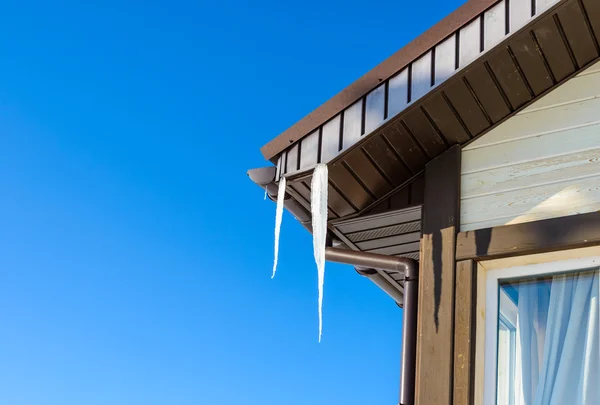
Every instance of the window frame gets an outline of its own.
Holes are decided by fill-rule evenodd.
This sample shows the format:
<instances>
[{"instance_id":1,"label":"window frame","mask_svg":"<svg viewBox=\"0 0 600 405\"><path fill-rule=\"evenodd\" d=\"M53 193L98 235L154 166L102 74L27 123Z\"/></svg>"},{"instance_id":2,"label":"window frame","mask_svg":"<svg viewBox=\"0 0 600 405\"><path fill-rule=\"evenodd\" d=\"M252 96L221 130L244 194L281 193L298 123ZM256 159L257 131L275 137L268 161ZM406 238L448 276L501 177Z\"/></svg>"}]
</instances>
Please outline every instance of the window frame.
<instances>
[{"instance_id":1,"label":"window frame","mask_svg":"<svg viewBox=\"0 0 600 405\"><path fill-rule=\"evenodd\" d=\"M573 272L600 267L600 256L598 250L594 249L595 256L571 258L561 260L549 254L545 262L543 257L524 257L520 263L529 262L534 264L515 265L514 260L508 259L503 267L504 260L494 260L492 265L487 268L484 262L480 262L478 270L479 277L478 285L477 313L483 315L482 323L477 322L476 359L483 355L483 365L477 364L475 380L476 390L475 396L477 405L496 405L497 401L498 327L500 321L499 310L499 281L506 279L514 279L555 274L558 273Z\"/></svg>"}]
</instances>

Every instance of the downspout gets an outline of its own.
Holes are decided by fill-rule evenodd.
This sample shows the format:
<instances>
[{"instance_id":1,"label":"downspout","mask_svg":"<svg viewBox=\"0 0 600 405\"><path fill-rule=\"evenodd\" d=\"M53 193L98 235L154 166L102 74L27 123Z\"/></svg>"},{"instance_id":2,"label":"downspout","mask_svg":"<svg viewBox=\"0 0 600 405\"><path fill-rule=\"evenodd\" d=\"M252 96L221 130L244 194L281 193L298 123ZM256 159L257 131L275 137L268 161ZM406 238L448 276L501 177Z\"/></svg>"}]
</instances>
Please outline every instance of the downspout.
<instances>
[{"instance_id":1,"label":"downspout","mask_svg":"<svg viewBox=\"0 0 600 405\"><path fill-rule=\"evenodd\" d=\"M404 276L404 292L402 300L404 312L403 317L403 335L401 369L400 405L414 405L416 353L416 341L418 293L418 261L413 259L362 252L329 247L326 250L326 260L339 263L353 265L359 273L368 277L384 290L387 290L379 283L388 283L379 274L377 270L400 273Z\"/></svg>"}]
</instances>

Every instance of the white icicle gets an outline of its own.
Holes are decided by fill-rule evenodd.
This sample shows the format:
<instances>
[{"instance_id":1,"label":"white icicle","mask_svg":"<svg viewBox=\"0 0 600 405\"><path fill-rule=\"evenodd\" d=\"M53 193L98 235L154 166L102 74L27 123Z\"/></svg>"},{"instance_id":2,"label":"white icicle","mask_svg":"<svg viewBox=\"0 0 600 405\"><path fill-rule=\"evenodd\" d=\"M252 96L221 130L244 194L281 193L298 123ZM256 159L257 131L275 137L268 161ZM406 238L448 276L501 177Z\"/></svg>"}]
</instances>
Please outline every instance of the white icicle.
<instances>
[{"instance_id":1,"label":"white icicle","mask_svg":"<svg viewBox=\"0 0 600 405\"><path fill-rule=\"evenodd\" d=\"M279 184L277 200L276 212L275 229L274 252L274 262L272 274L272 278L274 278L276 273L278 261L279 245L280 232L283 214L285 192L286 190L286 180L284 176L280 180Z\"/></svg>"},{"instance_id":2,"label":"white icicle","mask_svg":"<svg viewBox=\"0 0 600 405\"><path fill-rule=\"evenodd\" d=\"M322 331L322 315L323 293L325 265L325 253L327 229L327 224L328 208L327 204L328 196L328 172L327 165L323 164L318 164L314 171L311 184L311 204L314 254L318 272L318 303L319 325L319 342L321 341Z\"/></svg>"}]
</instances>

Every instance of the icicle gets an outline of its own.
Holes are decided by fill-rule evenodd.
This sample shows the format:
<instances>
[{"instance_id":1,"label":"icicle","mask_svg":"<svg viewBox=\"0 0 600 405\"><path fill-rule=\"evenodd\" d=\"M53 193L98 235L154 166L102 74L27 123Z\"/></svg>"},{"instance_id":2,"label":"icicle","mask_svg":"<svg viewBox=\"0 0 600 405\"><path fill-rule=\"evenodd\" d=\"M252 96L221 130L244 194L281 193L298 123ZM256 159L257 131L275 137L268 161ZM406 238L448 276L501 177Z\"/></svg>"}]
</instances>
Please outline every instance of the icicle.
<instances>
[{"instance_id":1,"label":"icicle","mask_svg":"<svg viewBox=\"0 0 600 405\"><path fill-rule=\"evenodd\" d=\"M284 204L284 200L286 189L286 180L284 176L280 180L277 199L276 214L275 229L274 252L274 262L272 276L271 278L274 278L276 273L278 261L279 241L283 212Z\"/></svg>"},{"instance_id":2,"label":"icicle","mask_svg":"<svg viewBox=\"0 0 600 405\"><path fill-rule=\"evenodd\" d=\"M311 202L314 254L318 272L318 302L319 324L319 342L321 341L322 331L322 315L323 293L325 265L325 256L328 208L327 204L328 196L328 170L326 164L320 164L316 166L313 174L311 186Z\"/></svg>"}]
</instances>

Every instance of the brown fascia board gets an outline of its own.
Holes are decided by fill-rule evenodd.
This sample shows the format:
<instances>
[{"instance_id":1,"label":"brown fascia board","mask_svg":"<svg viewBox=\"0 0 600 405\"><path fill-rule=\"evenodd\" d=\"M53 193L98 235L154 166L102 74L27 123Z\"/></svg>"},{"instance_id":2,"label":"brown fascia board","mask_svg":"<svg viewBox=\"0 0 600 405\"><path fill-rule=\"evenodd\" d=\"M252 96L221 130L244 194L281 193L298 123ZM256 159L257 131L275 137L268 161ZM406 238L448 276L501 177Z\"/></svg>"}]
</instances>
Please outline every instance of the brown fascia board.
<instances>
[{"instance_id":1,"label":"brown fascia board","mask_svg":"<svg viewBox=\"0 0 600 405\"><path fill-rule=\"evenodd\" d=\"M463 26L501 0L469 0L468 2L453 12L438 23L346 88L262 147L261 151L266 160L271 160L281 152L351 105L379 85L383 81L388 79Z\"/></svg>"}]
</instances>

